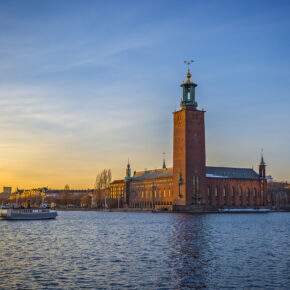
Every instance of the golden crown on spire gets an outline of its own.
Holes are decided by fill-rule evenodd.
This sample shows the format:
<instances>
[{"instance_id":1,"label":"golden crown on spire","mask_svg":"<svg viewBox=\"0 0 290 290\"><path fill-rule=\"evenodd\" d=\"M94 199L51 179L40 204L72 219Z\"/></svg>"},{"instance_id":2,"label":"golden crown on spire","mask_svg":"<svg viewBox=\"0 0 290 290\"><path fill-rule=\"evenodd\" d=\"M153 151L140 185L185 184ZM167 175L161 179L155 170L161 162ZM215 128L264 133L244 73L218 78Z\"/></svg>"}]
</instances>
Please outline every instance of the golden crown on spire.
<instances>
[{"instance_id":1,"label":"golden crown on spire","mask_svg":"<svg viewBox=\"0 0 290 290\"><path fill-rule=\"evenodd\" d=\"M190 64L194 62L194 60L186 61L185 59L184 63L188 65L188 72L186 76L187 78L187 83L190 83L192 81L190 79L192 75L191 76L190 69Z\"/></svg>"}]
</instances>

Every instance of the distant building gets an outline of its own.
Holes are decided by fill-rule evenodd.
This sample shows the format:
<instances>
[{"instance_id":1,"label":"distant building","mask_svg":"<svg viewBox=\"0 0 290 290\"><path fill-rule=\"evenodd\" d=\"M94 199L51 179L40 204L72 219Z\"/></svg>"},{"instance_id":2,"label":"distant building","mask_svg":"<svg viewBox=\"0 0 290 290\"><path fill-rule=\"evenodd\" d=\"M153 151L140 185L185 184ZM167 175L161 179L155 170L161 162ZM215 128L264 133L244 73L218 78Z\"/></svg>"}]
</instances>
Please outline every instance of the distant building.
<instances>
[{"instance_id":1,"label":"distant building","mask_svg":"<svg viewBox=\"0 0 290 290\"><path fill-rule=\"evenodd\" d=\"M268 183L269 183L273 182L273 178L270 174L269 176L266 176L267 182Z\"/></svg>"},{"instance_id":2,"label":"distant building","mask_svg":"<svg viewBox=\"0 0 290 290\"><path fill-rule=\"evenodd\" d=\"M3 187L3 194L5 194L8 195L6 194L10 195L12 191L12 187Z\"/></svg>"},{"instance_id":3,"label":"distant building","mask_svg":"<svg viewBox=\"0 0 290 290\"><path fill-rule=\"evenodd\" d=\"M46 196L52 198L56 198L61 196L61 195L64 191L64 189L48 189L44 192L46 192ZM73 195L81 195L89 193L93 194L94 192L94 190L93 189L79 190L73 189L69 189L69 193Z\"/></svg>"},{"instance_id":4,"label":"distant building","mask_svg":"<svg viewBox=\"0 0 290 290\"><path fill-rule=\"evenodd\" d=\"M71 202L72 204L77 203L82 197L87 195L93 199L94 191L93 189L81 190L69 189L66 193L68 195L63 195L65 190L54 189L50 189L43 187L44 188L26 189L18 189L10 195L9 200L11 204L19 204L25 206L38 206L42 203L47 201L52 202L58 202L62 201L67 203ZM83 202L86 203L89 201L84 199L83 198ZM65 201L62 199L68 199Z\"/></svg>"},{"instance_id":5,"label":"distant building","mask_svg":"<svg viewBox=\"0 0 290 290\"><path fill-rule=\"evenodd\" d=\"M110 185L110 190L109 194L108 205L111 207L123 207L126 202L126 194L124 190L124 180L114 180Z\"/></svg>"},{"instance_id":6,"label":"distant building","mask_svg":"<svg viewBox=\"0 0 290 290\"><path fill-rule=\"evenodd\" d=\"M268 194L270 198L272 208L277 209L290 209L290 185L286 182L282 182L272 181L268 186Z\"/></svg>"},{"instance_id":7,"label":"distant building","mask_svg":"<svg viewBox=\"0 0 290 290\"><path fill-rule=\"evenodd\" d=\"M16 191L11 193L10 198L10 203L15 204L19 204L25 206L40 205L44 200L46 196L45 193L45 188L41 188L29 189L25 190L23 189L19 190L18 187Z\"/></svg>"},{"instance_id":8,"label":"distant building","mask_svg":"<svg viewBox=\"0 0 290 290\"><path fill-rule=\"evenodd\" d=\"M0 200L1 204L3 202L7 202L5 201L9 200L12 190L12 188L10 187L3 187L3 191L4 192L0 193Z\"/></svg>"},{"instance_id":9,"label":"distant building","mask_svg":"<svg viewBox=\"0 0 290 290\"><path fill-rule=\"evenodd\" d=\"M188 69L187 77L187 81L182 83L183 95L179 111L174 112L173 153L173 168L166 168L165 159L161 169L140 171L131 176L131 169L128 161L125 180L112 181L110 192L111 205L116 205L116 200L120 196L114 193L123 188L124 206L136 208L152 208L174 210L174 211L215 210L222 207L263 207L269 205L270 201L267 194L266 165L262 154L259 166L259 174L250 168L239 168L206 166L205 133L205 126L204 119L205 111L197 108L197 104L195 96L195 89L198 85L191 81L191 75Z\"/></svg>"}]
</instances>

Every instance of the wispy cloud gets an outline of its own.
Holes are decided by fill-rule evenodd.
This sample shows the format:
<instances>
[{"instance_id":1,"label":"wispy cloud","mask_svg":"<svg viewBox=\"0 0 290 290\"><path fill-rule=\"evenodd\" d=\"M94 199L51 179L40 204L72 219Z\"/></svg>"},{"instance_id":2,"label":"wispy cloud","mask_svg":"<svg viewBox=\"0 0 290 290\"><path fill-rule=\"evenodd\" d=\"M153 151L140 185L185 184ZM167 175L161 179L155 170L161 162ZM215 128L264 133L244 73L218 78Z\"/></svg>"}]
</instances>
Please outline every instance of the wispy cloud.
<instances>
[{"instance_id":1,"label":"wispy cloud","mask_svg":"<svg viewBox=\"0 0 290 290\"><path fill-rule=\"evenodd\" d=\"M282 151L279 156L273 153L271 170L282 176L290 176L286 149L282 145L290 143L287 134L287 121L289 61L288 18L289 5L245 2L237 4L222 3L187 2L186 9L177 2L159 1L129 3L119 2L112 3L89 2L85 5L65 1L57 2L30 2L16 1L17 5L1 1L0 7L0 183L10 184L63 186L65 182L75 186L89 185L97 170L111 166L115 177L122 177L127 155L131 155L136 170L158 166L163 151L172 152L172 113L175 104L179 102L180 91L179 82L184 76L183 59L189 57L197 60L192 69L195 81L199 83L197 90L198 103L208 111L206 116L208 140L207 150L210 163L231 165L234 158L236 166L255 157L253 152L260 143L267 143L269 152ZM244 152L239 155L224 149L230 147ZM272 140L267 128L273 131L276 140ZM284 175L280 173L280 165L284 170ZM245 145L248 135L251 141ZM284 140L281 144L277 140Z\"/></svg>"}]
</instances>

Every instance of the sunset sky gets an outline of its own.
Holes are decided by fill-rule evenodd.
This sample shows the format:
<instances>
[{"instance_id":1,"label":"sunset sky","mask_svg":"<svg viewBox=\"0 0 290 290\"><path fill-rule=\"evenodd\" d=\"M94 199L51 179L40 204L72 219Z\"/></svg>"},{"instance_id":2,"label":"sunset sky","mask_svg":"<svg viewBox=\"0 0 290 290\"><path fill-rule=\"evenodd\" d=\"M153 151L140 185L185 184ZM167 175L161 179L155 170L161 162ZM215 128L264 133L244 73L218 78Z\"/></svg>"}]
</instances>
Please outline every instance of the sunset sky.
<instances>
[{"instance_id":1,"label":"sunset sky","mask_svg":"<svg viewBox=\"0 0 290 290\"><path fill-rule=\"evenodd\" d=\"M3 186L26 188L44 186L63 189L66 183L72 188L92 188L96 174L105 168L112 168L113 178L124 178L127 160L130 156L132 170L154 169L162 166L162 152L166 152L167 165L172 166L172 141L173 129L172 112L179 108L181 93L180 85L186 74L185 59L195 59L192 69L192 80L198 84L196 91L199 107L206 109L206 141L207 165L257 168L262 147L267 165L267 172L277 180L290 180L290 21L290 1L284 1L113 1L0 1L0 193Z\"/></svg>"}]
</instances>

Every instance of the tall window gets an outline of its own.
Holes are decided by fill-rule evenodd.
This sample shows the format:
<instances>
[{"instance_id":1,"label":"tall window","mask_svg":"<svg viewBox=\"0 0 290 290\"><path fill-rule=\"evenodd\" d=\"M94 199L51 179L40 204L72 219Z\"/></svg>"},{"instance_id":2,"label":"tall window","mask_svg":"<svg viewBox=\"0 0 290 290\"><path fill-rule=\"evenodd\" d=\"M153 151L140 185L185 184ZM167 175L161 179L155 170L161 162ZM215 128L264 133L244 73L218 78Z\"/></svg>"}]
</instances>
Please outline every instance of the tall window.
<instances>
[{"instance_id":1,"label":"tall window","mask_svg":"<svg viewBox=\"0 0 290 290\"><path fill-rule=\"evenodd\" d=\"M223 201L225 205L226 202L226 187L224 187L223 190Z\"/></svg>"},{"instance_id":2,"label":"tall window","mask_svg":"<svg viewBox=\"0 0 290 290\"><path fill-rule=\"evenodd\" d=\"M215 199L217 203L218 200L218 187L215 187Z\"/></svg>"},{"instance_id":3,"label":"tall window","mask_svg":"<svg viewBox=\"0 0 290 290\"><path fill-rule=\"evenodd\" d=\"M247 188L246 200L246 204L249 205L250 201L250 190L251 189Z\"/></svg>"},{"instance_id":4,"label":"tall window","mask_svg":"<svg viewBox=\"0 0 290 290\"><path fill-rule=\"evenodd\" d=\"M257 199L257 192L256 188L254 188L253 193L253 199L254 205L256 205Z\"/></svg>"},{"instance_id":5,"label":"tall window","mask_svg":"<svg viewBox=\"0 0 290 290\"><path fill-rule=\"evenodd\" d=\"M243 188L239 187L239 193L240 205L242 205L242 189Z\"/></svg>"},{"instance_id":6,"label":"tall window","mask_svg":"<svg viewBox=\"0 0 290 290\"><path fill-rule=\"evenodd\" d=\"M232 197L232 205L236 204L235 203L235 190L233 186L232 189L232 193L231 191Z\"/></svg>"},{"instance_id":7,"label":"tall window","mask_svg":"<svg viewBox=\"0 0 290 290\"><path fill-rule=\"evenodd\" d=\"M199 181L198 176L193 176L193 196L198 195L199 191Z\"/></svg>"},{"instance_id":8,"label":"tall window","mask_svg":"<svg viewBox=\"0 0 290 290\"><path fill-rule=\"evenodd\" d=\"M211 191L209 186L208 188L208 203L210 206L211 202Z\"/></svg>"}]
</instances>

